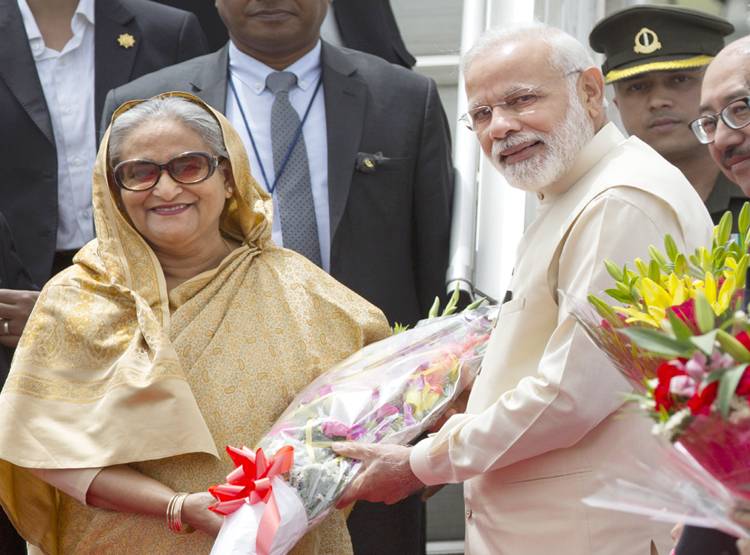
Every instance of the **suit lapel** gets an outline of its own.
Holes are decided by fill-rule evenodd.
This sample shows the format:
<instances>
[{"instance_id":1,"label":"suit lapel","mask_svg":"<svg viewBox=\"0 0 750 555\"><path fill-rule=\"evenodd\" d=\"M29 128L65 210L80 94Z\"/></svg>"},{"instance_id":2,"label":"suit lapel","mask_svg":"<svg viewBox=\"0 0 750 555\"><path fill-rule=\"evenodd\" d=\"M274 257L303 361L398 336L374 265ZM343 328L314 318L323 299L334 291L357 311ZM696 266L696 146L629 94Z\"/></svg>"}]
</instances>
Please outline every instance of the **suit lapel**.
<instances>
[{"instance_id":1,"label":"suit lapel","mask_svg":"<svg viewBox=\"0 0 750 555\"><path fill-rule=\"evenodd\" d=\"M324 42L322 46L322 67L327 127L328 159L328 183L331 239L333 239L346 207L357 154L361 140L367 97L367 86L356 75L356 67L344 52Z\"/></svg>"},{"instance_id":2,"label":"suit lapel","mask_svg":"<svg viewBox=\"0 0 750 555\"><path fill-rule=\"evenodd\" d=\"M202 65L200 70L190 81L193 92L214 108L222 113L225 112L226 104L228 65L228 43L224 47L213 54L214 58L210 63L206 63Z\"/></svg>"},{"instance_id":3,"label":"suit lapel","mask_svg":"<svg viewBox=\"0 0 750 555\"><path fill-rule=\"evenodd\" d=\"M95 5L95 120L98 124L101 118L104 102L108 91L131 80L133 68L142 37L133 14L118 0L97 0ZM131 36L134 42L130 48L120 44L121 40L126 46Z\"/></svg>"},{"instance_id":4,"label":"suit lapel","mask_svg":"<svg viewBox=\"0 0 750 555\"><path fill-rule=\"evenodd\" d=\"M16 1L8 0L0 4L0 34L3 38L3 46L0 50L0 76L24 109L50 142L54 144L54 136L50 117L43 91L38 75L25 30L22 17Z\"/></svg>"}]
</instances>

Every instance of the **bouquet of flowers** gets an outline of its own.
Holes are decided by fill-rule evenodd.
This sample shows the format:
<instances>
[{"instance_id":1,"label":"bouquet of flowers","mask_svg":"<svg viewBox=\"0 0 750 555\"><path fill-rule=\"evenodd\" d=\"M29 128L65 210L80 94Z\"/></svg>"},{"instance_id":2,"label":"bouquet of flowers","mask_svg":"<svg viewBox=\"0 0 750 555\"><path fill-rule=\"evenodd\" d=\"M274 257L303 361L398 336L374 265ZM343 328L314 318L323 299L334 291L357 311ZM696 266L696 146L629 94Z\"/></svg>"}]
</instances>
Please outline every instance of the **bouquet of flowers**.
<instances>
[{"instance_id":1,"label":"bouquet of flowers","mask_svg":"<svg viewBox=\"0 0 750 555\"><path fill-rule=\"evenodd\" d=\"M666 255L651 246L649 263L635 260L636 272L607 263L608 271L615 281L615 287L606 291L608 295L624 305L611 305L594 296L588 297L598 317L596 322L590 313L583 316L587 331L636 387L636 392L627 397L655 422L653 432L678 445L683 457L702 467L703 475L684 471L689 465L671 460L670 466L700 485L699 489L710 498L750 499L750 320L742 309L747 301L745 288L747 279L750 218L750 205L746 203L739 217L737 237L731 237L732 216L727 212L715 230L711 249L699 248L690 257L679 252L670 236L665 238Z\"/></svg>"},{"instance_id":2,"label":"bouquet of flowers","mask_svg":"<svg viewBox=\"0 0 750 555\"><path fill-rule=\"evenodd\" d=\"M497 313L496 307L484 307L450 316L429 320L414 329L404 331L364 348L319 377L299 394L257 446L257 450L227 448L237 468L227 478L227 483L209 489L219 501L212 510L227 516L212 550L213 554L283 554L288 552L305 532L325 517L357 474L361 463L338 455L330 449L333 442L344 440L406 444L429 428L476 375L486 348Z\"/></svg>"},{"instance_id":3,"label":"bouquet of flowers","mask_svg":"<svg viewBox=\"0 0 750 555\"><path fill-rule=\"evenodd\" d=\"M574 314L590 337L637 390L645 392L648 380L655 379L664 359L682 356L686 347L698 348L696 341L706 346L715 338L725 342L726 333L742 306L749 259L747 252L750 247L750 206L745 205L739 219L739 237L731 237L732 215L727 212L715 229L711 251L701 246L688 256L679 251L672 237L668 235L664 239L665 253L651 245L648 262L636 258L632 269L626 265L621 268L609 260L603 263L615 284L604 292L613 300L613 305L592 294L588 296L589 306L573 300ZM717 336L705 335L715 329L721 329Z\"/></svg>"}]
</instances>

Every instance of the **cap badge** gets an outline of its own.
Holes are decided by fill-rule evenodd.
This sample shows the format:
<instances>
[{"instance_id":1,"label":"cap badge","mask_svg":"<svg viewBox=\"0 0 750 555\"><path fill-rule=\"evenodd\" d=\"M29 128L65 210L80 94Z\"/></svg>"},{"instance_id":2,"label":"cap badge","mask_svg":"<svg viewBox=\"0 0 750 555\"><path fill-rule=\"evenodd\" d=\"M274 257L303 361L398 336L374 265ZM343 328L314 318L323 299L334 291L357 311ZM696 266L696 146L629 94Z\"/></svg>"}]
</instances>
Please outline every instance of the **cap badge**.
<instances>
[{"instance_id":1,"label":"cap badge","mask_svg":"<svg viewBox=\"0 0 750 555\"><path fill-rule=\"evenodd\" d=\"M635 36L633 52L640 54L650 54L662 48L662 46L656 33L652 30L644 26Z\"/></svg>"},{"instance_id":2,"label":"cap badge","mask_svg":"<svg viewBox=\"0 0 750 555\"><path fill-rule=\"evenodd\" d=\"M117 37L117 41L118 45L126 49L133 47L135 44L135 39L132 34L127 33L123 33Z\"/></svg>"}]
</instances>

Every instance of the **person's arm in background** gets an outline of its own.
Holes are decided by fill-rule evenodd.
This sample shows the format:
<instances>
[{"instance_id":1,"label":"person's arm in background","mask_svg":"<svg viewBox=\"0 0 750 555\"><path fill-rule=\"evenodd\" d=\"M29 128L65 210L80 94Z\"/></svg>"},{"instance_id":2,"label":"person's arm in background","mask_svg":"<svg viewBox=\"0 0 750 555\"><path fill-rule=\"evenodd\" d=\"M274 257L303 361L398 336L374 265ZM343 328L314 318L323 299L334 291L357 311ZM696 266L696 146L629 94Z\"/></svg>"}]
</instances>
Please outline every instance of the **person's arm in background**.
<instances>
[{"instance_id":1,"label":"person's arm in background","mask_svg":"<svg viewBox=\"0 0 750 555\"><path fill-rule=\"evenodd\" d=\"M8 334L4 334L4 324L0 324L0 345L9 348L14 348L19 340L29 316L39 294L37 285L33 283L14 247L11 230L4 217L0 212L0 318L8 322Z\"/></svg>"}]
</instances>

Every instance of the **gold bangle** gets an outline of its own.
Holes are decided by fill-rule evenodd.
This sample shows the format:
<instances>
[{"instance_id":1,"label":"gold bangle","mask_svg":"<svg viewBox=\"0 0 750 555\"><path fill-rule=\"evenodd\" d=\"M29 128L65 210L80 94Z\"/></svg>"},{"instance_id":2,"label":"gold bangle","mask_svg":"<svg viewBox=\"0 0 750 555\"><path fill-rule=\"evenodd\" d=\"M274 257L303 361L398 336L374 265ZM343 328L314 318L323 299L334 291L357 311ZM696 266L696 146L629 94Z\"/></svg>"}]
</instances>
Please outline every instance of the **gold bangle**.
<instances>
[{"instance_id":1,"label":"gold bangle","mask_svg":"<svg viewBox=\"0 0 750 555\"><path fill-rule=\"evenodd\" d=\"M166 511L166 527L172 532L178 534L185 534L193 532L195 530L188 524L184 524L182 521L182 508L185 500L190 493L181 492L173 495L168 504Z\"/></svg>"}]
</instances>

